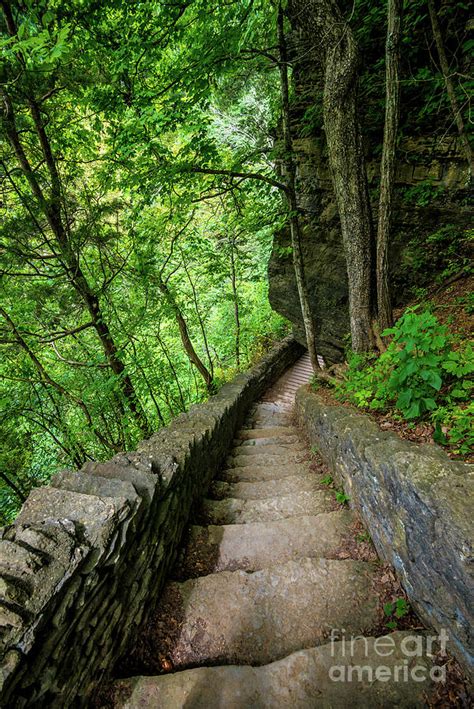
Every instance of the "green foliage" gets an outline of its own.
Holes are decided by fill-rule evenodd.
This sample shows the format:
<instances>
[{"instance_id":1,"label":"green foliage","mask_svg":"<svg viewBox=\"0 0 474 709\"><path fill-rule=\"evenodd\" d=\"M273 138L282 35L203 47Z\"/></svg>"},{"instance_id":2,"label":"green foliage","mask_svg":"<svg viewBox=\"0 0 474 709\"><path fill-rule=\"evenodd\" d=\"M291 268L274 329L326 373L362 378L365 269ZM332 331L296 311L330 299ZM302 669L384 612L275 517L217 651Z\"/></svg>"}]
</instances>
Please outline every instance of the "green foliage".
<instances>
[{"instance_id":1,"label":"green foliage","mask_svg":"<svg viewBox=\"0 0 474 709\"><path fill-rule=\"evenodd\" d=\"M333 484L333 478L332 476L328 474L321 479L321 484L329 487L330 486Z\"/></svg>"},{"instance_id":2,"label":"green foliage","mask_svg":"<svg viewBox=\"0 0 474 709\"><path fill-rule=\"evenodd\" d=\"M449 339L447 328L439 324L435 316L427 310L419 314L415 308L407 310L397 323L396 327L387 330L382 334L392 337L392 341L386 353L381 356L380 366L389 365L390 374L386 382L380 382L374 401L376 406L385 405L388 400L395 400L395 406L407 420L416 418L425 412L436 408L435 398L443 383L443 359L448 355Z\"/></svg>"},{"instance_id":3,"label":"green foliage","mask_svg":"<svg viewBox=\"0 0 474 709\"><path fill-rule=\"evenodd\" d=\"M262 71L260 56L240 58L248 46L273 46L274 9L262 1L216 4L210 13L206 0L184 3L71 2L40 0L11 4L14 33L0 10L2 88L11 103L0 126L0 177L2 184L2 216L0 223L3 322L0 391L3 400L0 502L6 521L10 521L33 484L43 484L59 466L79 467L89 459L106 459L119 450L133 449L144 434L134 408L142 410L149 432L157 429L209 394L183 343L183 323L195 353L211 375L213 390L251 363L288 332L288 324L269 306L266 267L282 205L278 192L262 182L232 178L218 171L271 172L271 127L276 121L277 72ZM122 369L112 370L109 349L103 344L103 327L107 328ZM32 171L19 164L11 139L12 124ZM48 211L53 203L65 225L62 237ZM83 274L67 265L65 255L75 254ZM216 175L196 173L195 168L216 168ZM60 184L59 196L53 193L54 169ZM101 315L91 324L98 303ZM31 107L40 105L39 120ZM31 175L40 188L33 190Z\"/></svg>"},{"instance_id":4,"label":"green foliage","mask_svg":"<svg viewBox=\"0 0 474 709\"><path fill-rule=\"evenodd\" d=\"M406 188L403 192L403 201L409 205L415 205L421 207L425 207L432 203L443 191L443 187L434 185L430 180L425 180L416 185Z\"/></svg>"},{"instance_id":5,"label":"green foliage","mask_svg":"<svg viewBox=\"0 0 474 709\"><path fill-rule=\"evenodd\" d=\"M284 259L292 256L293 250L291 246L286 246L286 247L278 245L275 245L274 249L274 253L280 258Z\"/></svg>"},{"instance_id":6,"label":"green foliage","mask_svg":"<svg viewBox=\"0 0 474 709\"><path fill-rule=\"evenodd\" d=\"M443 135L453 133L453 118L446 89L433 48L432 29L425 0L412 0L404 4L402 46L401 50L402 96L400 122L400 133L410 136ZM363 63L360 85L360 107L364 129L370 138L371 147L380 148L384 113L384 95L380 88L384 82L385 63L384 48L386 37L386 6L377 0L366 0L362 3L343 3L359 44ZM468 3L458 2L438 3L438 11L449 61L456 75L455 88L465 125L470 126L470 107L466 97L472 94L473 87L469 69L471 59L470 16ZM430 196L423 187L415 198L423 201Z\"/></svg>"},{"instance_id":7,"label":"green foliage","mask_svg":"<svg viewBox=\"0 0 474 709\"><path fill-rule=\"evenodd\" d=\"M474 403L470 402L467 406L453 405L440 406L433 414L432 419L435 425L434 440L441 445L449 445L453 447L454 451L462 455L469 455L474 449Z\"/></svg>"},{"instance_id":8,"label":"green foliage","mask_svg":"<svg viewBox=\"0 0 474 709\"><path fill-rule=\"evenodd\" d=\"M403 252L403 260L396 274L396 287L409 290L411 295L418 298L424 298L427 292L426 287L437 283L441 285L448 278L462 272L467 275L473 274L472 255L472 245L474 234L473 229L463 229L453 224L447 224L434 232L426 234L416 232L409 241Z\"/></svg>"},{"instance_id":9,"label":"green foliage","mask_svg":"<svg viewBox=\"0 0 474 709\"><path fill-rule=\"evenodd\" d=\"M313 104L306 109L301 122L300 136L303 138L308 136L312 136L320 130L323 124L323 114L322 105L323 107L322 95L317 97Z\"/></svg>"},{"instance_id":10,"label":"green foliage","mask_svg":"<svg viewBox=\"0 0 474 709\"><path fill-rule=\"evenodd\" d=\"M343 490L338 490L333 494L335 494L335 498L338 504L345 505L349 502L350 498Z\"/></svg>"},{"instance_id":11,"label":"green foliage","mask_svg":"<svg viewBox=\"0 0 474 709\"><path fill-rule=\"evenodd\" d=\"M456 302L463 306L465 311L469 315L474 315L474 291L464 296L461 296L456 299Z\"/></svg>"},{"instance_id":12,"label":"green foliage","mask_svg":"<svg viewBox=\"0 0 474 709\"><path fill-rule=\"evenodd\" d=\"M383 609L385 617L389 619L386 624L387 629L395 630L398 626L398 621L405 617L410 611L410 607L405 598L401 597L394 602L389 602L384 604Z\"/></svg>"},{"instance_id":13,"label":"green foliage","mask_svg":"<svg viewBox=\"0 0 474 709\"><path fill-rule=\"evenodd\" d=\"M407 421L429 418L436 427L435 435L438 442L452 446L456 452L468 453L472 446L472 410L468 403L472 395L474 367L473 349L470 343L457 343L446 327L440 324L436 317L428 310L420 311L417 305L407 310L392 328L382 333L392 339L386 351L377 358L351 354L345 380L336 387L336 395L343 400L347 400L359 407L384 411L392 409Z\"/></svg>"},{"instance_id":14,"label":"green foliage","mask_svg":"<svg viewBox=\"0 0 474 709\"><path fill-rule=\"evenodd\" d=\"M3 318L0 393L3 400L0 503L9 522L32 485L44 483L59 466L79 467L89 459L106 459L119 450L132 449L144 434L136 410L141 410L149 432L163 426L175 415L207 397L209 392L182 341L183 322L196 355L210 374L214 389L252 362L288 330L288 323L270 310L266 267L274 231L282 227L286 216L277 190L264 182L236 177L235 173L272 175L279 158L273 144L279 117L278 72L267 62L275 44L275 4L259 0L210 4L205 0L184 3L40 0L9 4L12 23L0 11L0 41L3 118L0 129L0 177L2 188L0 231ZM437 130L451 129L452 119L442 79L430 62L430 29L423 0L414 0L406 10L405 76L402 121L409 132L426 131L437 117ZM381 87L384 69L385 9L375 0L348 8L365 62L360 101L372 145L378 146L383 112ZM436 366L424 363L430 374L411 373L413 393L408 406L435 398L437 410L448 406L447 418L439 421L439 434L466 446L463 361L449 360L452 370L440 368L444 388L437 390ZM453 272L459 242L451 231L439 232L414 258L416 274L428 271L435 254L447 276ZM356 363L348 390L361 406L392 403L389 392L375 391L363 376L365 364L378 378L384 366L391 376L396 359L380 364L370 361ZM448 50L461 63L471 48L462 31L468 12L459 2L443 7ZM302 137L321 131L321 101L315 101L302 118ZM456 82L464 112L468 111L465 71L459 73ZM25 169L10 138L13 125L30 168ZM433 198L432 188L424 184L407 198L419 201ZM276 247L277 255L291 262L291 247ZM111 367L111 350L120 362L119 369ZM63 222L63 236L55 230L58 220ZM76 266L67 263L66 254L78 260ZM104 327L113 345L104 345ZM90 322L99 306L100 316Z\"/></svg>"}]
</instances>

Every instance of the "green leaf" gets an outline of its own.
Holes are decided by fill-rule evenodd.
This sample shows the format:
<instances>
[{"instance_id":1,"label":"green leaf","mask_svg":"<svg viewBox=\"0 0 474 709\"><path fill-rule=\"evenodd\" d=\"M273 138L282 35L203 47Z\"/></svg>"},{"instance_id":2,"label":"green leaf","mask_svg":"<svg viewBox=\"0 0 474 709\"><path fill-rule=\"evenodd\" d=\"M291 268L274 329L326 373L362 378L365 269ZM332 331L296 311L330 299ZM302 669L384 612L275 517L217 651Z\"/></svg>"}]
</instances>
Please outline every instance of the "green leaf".
<instances>
[{"instance_id":1,"label":"green leaf","mask_svg":"<svg viewBox=\"0 0 474 709\"><path fill-rule=\"evenodd\" d=\"M407 601L403 598L399 598L396 602L396 607L394 613L397 618L401 618L405 616L409 611L409 607Z\"/></svg>"},{"instance_id":2,"label":"green leaf","mask_svg":"<svg viewBox=\"0 0 474 709\"><path fill-rule=\"evenodd\" d=\"M403 410L409 407L412 397L413 393L412 389L406 389L400 393L397 399L396 404L397 408L399 408Z\"/></svg>"},{"instance_id":3,"label":"green leaf","mask_svg":"<svg viewBox=\"0 0 474 709\"><path fill-rule=\"evenodd\" d=\"M431 387L438 391L441 389L442 384L442 380L438 372L434 371L430 371L432 372L429 372L429 377L427 378L427 382L429 383Z\"/></svg>"},{"instance_id":4,"label":"green leaf","mask_svg":"<svg viewBox=\"0 0 474 709\"><path fill-rule=\"evenodd\" d=\"M407 419L417 418L420 414L420 402L416 401L411 404L409 408L404 412Z\"/></svg>"}]
</instances>

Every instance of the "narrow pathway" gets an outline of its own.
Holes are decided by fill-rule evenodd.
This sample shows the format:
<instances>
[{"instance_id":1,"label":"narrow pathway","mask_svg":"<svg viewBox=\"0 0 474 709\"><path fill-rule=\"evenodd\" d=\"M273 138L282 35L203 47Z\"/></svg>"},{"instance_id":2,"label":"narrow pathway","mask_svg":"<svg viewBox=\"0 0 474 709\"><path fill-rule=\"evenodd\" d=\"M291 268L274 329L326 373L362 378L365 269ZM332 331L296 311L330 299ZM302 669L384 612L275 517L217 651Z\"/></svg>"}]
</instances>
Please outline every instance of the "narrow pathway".
<instances>
[{"instance_id":1,"label":"narrow pathway","mask_svg":"<svg viewBox=\"0 0 474 709\"><path fill-rule=\"evenodd\" d=\"M132 708L144 707L225 709L259 707L335 707L422 706L423 685L410 682L336 682L330 678L331 667L356 663L367 666L404 664L399 648L402 633L392 633L395 650L390 657L377 657L373 638L358 640L350 654L342 642L331 642L331 635L368 635L379 625L378 600L372 589L376 567L369 562L338 558L337 553L355 518L350 510L335 509L334 495L321 484L322 474L310 469L311 453L292 417L296 388L309 381L312 369L307 355L288 371L251 410L243 429L239 431L223 470L217 476L190 532L172 580L166 584L158 612L129 667L138 667L139 675L116 683L115 706Z\"/></svg>"}]
</instances>

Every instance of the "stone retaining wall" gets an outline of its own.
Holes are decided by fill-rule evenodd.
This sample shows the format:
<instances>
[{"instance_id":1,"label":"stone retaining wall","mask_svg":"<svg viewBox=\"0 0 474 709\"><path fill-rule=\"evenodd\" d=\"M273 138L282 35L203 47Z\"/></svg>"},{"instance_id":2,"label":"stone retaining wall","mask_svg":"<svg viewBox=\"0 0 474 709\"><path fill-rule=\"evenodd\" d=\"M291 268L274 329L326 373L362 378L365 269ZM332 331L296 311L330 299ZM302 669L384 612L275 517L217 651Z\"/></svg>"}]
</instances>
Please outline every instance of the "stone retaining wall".
<instances>
[{"instance_id":1,"label":"stone retaining wall","mask_svg":"<svg viewBox=\"0 0 474 709\"><path fill-rule=\"evenodd\" d=\"M194 407L140 445L137 452L118 455L106 463L87 463L80 472L64 471L55 475L50 486L34 489L14 524L1 530L0 546L1 672L1 705L10 707L64 707L83 705L100 679L106 677L133 638L133 634L157 601L164 581L172 564L192 507L205 493L209 483L223 462L236 430L241 424L250 405L304 350L288 337L249 372L239 375L205 403Z\"/></svg>"},{"instance_id":2,"label":"stone retaining wall","mask_svg":"<svg viewBox=\"0 0 474 709\"><path fill-rule=\"evenodd\" d=\"M473 466L453 461L437 446L416 444L399 438L396 434L383 431L366 416L341 406L328 406L305 386L297 391L297 410L299 419L333 473L335 479L350 497L350 503L361 513L380 556L393 565L413 605L428 625L438 630L445 628L449 635L448 650L458 658L470 673L473 666L474 586L472 507L474 486Z\"/></svg>"}]
</instances>

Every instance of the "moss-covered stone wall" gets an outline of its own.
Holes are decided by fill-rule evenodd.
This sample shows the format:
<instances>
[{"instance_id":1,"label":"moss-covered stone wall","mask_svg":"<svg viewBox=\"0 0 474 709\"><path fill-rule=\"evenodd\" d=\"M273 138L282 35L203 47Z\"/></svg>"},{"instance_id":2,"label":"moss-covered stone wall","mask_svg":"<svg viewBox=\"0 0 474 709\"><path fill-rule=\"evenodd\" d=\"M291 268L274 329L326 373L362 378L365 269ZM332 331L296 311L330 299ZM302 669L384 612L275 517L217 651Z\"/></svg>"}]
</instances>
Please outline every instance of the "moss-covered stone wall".
<instances>
[{"instance_id":1,"label":"moss-covered stone wall","mask_svg":"<svg viewBox=\"0 0 474 709\"><path fill-rule=\"evenodd\" d=\"M211 480L224 460L236 430L241 424L250 405L302 352L302 347L289 337L273 350L253 369L236 377L207 402L194 407L140 445L136 452L117 455L107 463L88 463L80 472L66 471L56 474L49 486L36 489L31 493L14 524L1 530L0 553L1 706L67 707L87 704L97 682L108 675L157 601L164 581L173 562L193 505L203 497Z\"/></svg>"}]
</instances>

